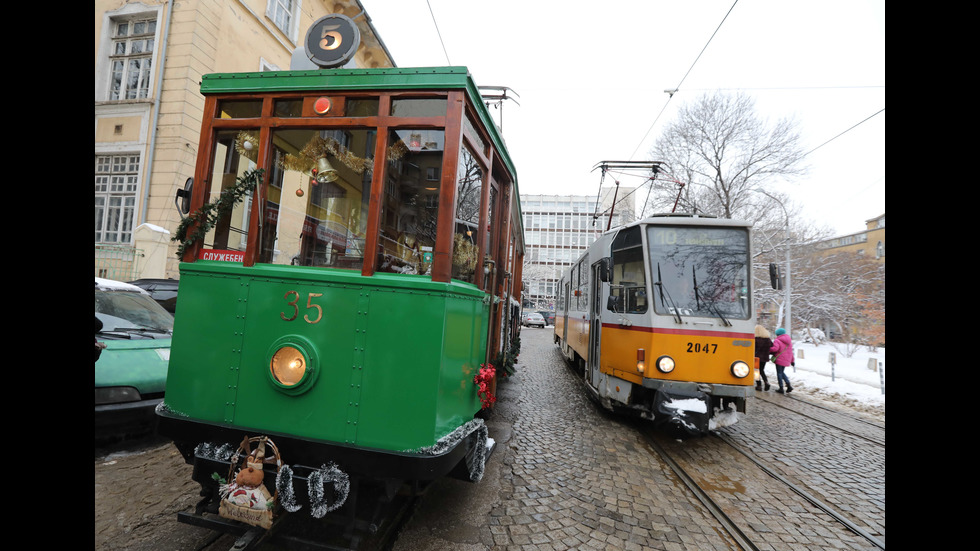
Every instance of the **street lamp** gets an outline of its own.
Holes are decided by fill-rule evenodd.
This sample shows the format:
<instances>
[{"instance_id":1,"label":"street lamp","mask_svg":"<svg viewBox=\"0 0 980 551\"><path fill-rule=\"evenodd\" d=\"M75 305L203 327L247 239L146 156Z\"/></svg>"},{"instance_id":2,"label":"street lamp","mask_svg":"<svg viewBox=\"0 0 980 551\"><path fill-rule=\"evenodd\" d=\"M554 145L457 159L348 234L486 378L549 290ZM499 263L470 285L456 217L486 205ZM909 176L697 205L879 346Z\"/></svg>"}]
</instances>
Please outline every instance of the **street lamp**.
<instances>
[{"instance_id":1,"label":"street lamp","mask_svg":"<svg viewBox=\"0 0 980 551\"><path fill-rule=\"evenodd\" d=\"M791 238L789 220L789 215L782 201L763 190L755 188L751 189L763 194L780 204L785 216L786 242L786 268L784 289L785 297L785 321L784 325L787 332L792 339L791 306L791 257L790 244Z\"/></svg>"}]
</instances>

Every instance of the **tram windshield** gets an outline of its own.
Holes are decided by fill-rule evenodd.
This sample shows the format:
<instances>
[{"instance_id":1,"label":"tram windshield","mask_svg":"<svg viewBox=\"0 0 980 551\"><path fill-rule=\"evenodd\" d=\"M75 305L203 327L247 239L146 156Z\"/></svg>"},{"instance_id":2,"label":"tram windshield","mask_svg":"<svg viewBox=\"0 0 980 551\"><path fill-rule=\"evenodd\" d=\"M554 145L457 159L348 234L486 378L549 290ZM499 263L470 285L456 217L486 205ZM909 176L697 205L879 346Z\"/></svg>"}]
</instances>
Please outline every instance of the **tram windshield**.
<instances>
[{"instance_id":1,"label":"tram windshield","mask_svg":"<svg viewBox=\"0 0 980 551\"><path fill-rule=\"evenodd\" d=\"M657 314L719 318L727 323L727 319L749 319L750 307L748 293L749 255L747 230L736 228L703 228L648 226L647 233L651 272L654 310Z\"/></svg>"},{"instance_id":2,"label":"tram windshield","mask_svg":"<svg viewBox=\"0 0 980 551\"><path fill-rule=\"evenodd\" d=\"M278 129L273 134L273 160L267 200L264 205L260 261L270 263L360 269L365 255L363 249L372 167L370 156L374 149L375 131L360 129Z\"/></svg>"}]
</instances>

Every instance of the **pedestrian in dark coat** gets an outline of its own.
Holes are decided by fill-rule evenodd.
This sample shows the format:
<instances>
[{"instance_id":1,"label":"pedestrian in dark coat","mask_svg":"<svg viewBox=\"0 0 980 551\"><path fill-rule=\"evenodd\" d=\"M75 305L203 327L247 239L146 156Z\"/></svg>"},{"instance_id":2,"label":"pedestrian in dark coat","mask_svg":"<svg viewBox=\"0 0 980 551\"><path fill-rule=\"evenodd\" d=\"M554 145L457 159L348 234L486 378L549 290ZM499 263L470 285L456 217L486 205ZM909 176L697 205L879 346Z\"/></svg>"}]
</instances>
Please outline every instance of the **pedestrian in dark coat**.
<instances>
[{"instance_id":1,"label":"pedestrian in dark coat","mask_svg":"<svg viewBox=\"0 0 980 551\"><path fill-rule=\"evenodd\" d=\"M796 364L795 363L790 335L787 334L785 329L781 328L776 330L776 338L770 351L773 355L773 361L776 365L778 388L776 392L783 393L783 383L785 380L786 386L786 393L790 393L793 389L785 373L785 367Z\"/></svg>"},{"instance_id":2,"label":"pedestrian in dark coat","mask_svg":"<svg viewBox=\"0 0 980 551\"><path fill-rule=\"evenodd\" d=\"M764 383L764 390L768 391L770 388L765 371L765 366L769 359L770 354L770 350L773 344L770 334L765 328L760 325L755 325L755 355L759 362L759 372L761 376L762 382L756 380L756 390L763 390L762 383Z\"/></svg>"}]
</instances>

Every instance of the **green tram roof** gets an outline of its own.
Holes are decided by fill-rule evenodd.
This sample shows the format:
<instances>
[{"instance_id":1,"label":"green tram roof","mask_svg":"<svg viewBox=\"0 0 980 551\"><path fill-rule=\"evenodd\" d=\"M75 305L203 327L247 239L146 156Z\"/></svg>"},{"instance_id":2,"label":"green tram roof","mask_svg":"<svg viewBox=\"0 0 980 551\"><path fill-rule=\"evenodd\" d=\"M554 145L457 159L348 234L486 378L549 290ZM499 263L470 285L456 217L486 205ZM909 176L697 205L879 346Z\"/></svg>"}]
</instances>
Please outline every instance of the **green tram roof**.
<instances>
[{"instance_id":1,"label":"green tram roof","mask_svg":"<svg viewBox=\"0 0 980 551\"><path fill-rule=\"evenodd\" d=\"M465 90L472 104L514 180L515 190L517 189L517 174L504 142L483 101L479 90L465 66L447 66L442 67L408 68L336 69L206 74L202 76L201 93L205 95L216 94L313 91L431 90Z\"/></svg>"}]
</instances>

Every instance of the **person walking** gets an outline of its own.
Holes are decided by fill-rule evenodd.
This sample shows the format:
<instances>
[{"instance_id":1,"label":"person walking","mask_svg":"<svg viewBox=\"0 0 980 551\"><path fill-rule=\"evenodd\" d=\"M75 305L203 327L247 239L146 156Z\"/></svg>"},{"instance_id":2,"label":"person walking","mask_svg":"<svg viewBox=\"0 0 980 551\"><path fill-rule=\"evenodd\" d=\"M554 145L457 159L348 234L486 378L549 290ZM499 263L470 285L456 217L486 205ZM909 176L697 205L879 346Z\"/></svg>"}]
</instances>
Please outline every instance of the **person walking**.
<instances>
[{"instance_id":1,"label":"person walking","mask_svg":"<svg viewBox=\"0 0 980 551\"><path fill-rule=\"evenodd\" d=\"M759 363L759 372L761 376L761 382L756 380L756 390L763 390L762 383L764 383L764 390L768 391L770 388L765 371L765 366L769 359L770 355L770 350L773 344L770 333L761 325L755 325L755 355Z\"/></svg>"},{"instance_id":2,"label":"person walking","mask_svg":"<svg viewBox=\"0 0 980 551\"><path fill-rule=\"evenodd\" d=\"M780 328L776 330L776 338L769 352L773 354L773 361L776 366L777 380L779 388L776 392L783 394L783 383L785 380L786 386L786 393L790 393L793 390L788 378L785 373L785 368L791 365L795 365L791 339L784 328Z\"/></svg>"}]
</instances>

